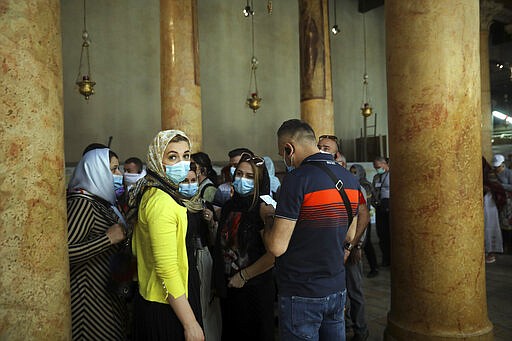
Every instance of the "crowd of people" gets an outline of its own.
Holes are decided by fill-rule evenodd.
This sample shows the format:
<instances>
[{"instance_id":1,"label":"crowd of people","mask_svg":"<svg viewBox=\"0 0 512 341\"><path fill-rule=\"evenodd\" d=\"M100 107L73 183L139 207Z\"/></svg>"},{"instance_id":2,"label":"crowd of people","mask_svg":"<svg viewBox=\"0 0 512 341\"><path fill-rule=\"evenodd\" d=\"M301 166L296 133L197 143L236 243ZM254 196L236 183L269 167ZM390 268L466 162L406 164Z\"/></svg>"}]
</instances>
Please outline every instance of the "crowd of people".
<instances>
[{"instance_id":1,"label":"crowd of people","mask_svg":"<svg viewBox=\"0 0 512 341\"><path fill-rule=\"evenodd\" d=\"M86 148L69 182L67 198L71 292L72 336L74 340L273 340L278 333L280 340L345 340L346 330L351 329L352 340L367 340L369 332L365 316L362 257L364 251L370 267L367 277L379 276L379 267L390 266L390 164L388 159L378 156L373 163L376 173L371 183L362 164L352 164L348 169L337 136L323 135L318 138L307 123L295 119L284 122L277 132L278 150L287 169L282 181L275 175L275 167L270 157L260 157L247 148L239 147L228 152L229 161L218 175L207 153L195 150L185 132L178 130L166 130L158 133L149 146L145 164L137 156L126 159L121 173L119 157L105 145L94 143ZM490 165L483 159L484 183L486 261L493 262L497 253L503 252L500 230L512 228L512 171L505 166L504 156L496 155ZM376 210L376 227L382 258L379 265L371 240L370 207Z\"/></svg>"}]
</instances>

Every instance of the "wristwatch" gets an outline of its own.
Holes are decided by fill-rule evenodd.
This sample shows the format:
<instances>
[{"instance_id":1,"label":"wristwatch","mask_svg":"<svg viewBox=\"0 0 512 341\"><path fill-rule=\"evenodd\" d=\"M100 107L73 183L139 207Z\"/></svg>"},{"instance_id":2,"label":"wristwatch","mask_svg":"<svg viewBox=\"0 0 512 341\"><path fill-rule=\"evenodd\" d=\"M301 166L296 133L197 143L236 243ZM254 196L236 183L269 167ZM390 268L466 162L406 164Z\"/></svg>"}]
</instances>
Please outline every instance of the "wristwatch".
<instances>
[{"instance_id":1,"label":"wristwatch","mask_svg":"<svg viewBox=\"0 0 512 341\"><path fill-rule=\"evenodd\" d=\"M350 252L353 249L354 245L350 243L345 243L344 245L344 249Z\"/></svg>"}]
</instances>

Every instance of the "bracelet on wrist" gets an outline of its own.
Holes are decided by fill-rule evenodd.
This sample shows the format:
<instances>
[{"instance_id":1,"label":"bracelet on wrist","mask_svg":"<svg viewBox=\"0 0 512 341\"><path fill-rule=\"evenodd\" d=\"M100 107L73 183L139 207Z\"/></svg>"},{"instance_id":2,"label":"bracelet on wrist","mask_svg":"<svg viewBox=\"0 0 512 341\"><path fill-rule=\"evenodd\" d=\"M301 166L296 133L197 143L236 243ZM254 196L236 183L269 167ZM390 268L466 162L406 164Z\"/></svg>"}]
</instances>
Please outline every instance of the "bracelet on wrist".
<instances>
[{"instance_id":1,"label":"bracelet on wrist","mask_svg":"<svg viewBox=\"0 0 512 341\"><path fill-rule=\"evenodd\" d=\"M245 282L243 283L247 283L247 281L244 277L242 273L243 270L240 270L239 273L240 278Z\"/></svg>"}]
</instances>

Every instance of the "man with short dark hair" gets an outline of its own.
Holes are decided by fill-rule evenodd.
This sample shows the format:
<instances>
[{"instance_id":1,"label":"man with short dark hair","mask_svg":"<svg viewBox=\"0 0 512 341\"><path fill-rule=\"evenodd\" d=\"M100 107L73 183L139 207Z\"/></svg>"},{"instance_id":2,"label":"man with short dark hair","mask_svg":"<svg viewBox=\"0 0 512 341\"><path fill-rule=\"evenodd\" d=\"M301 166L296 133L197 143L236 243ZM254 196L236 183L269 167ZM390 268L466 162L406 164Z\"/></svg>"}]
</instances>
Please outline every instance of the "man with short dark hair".
<instances>
[{"instance_id":1,"label":"man with short dark hair","mask_svg":"<svg viewBox=\"0 0 512 341\"><path fill-rule=\"evenodd\" d=\"M236 168L243 153L247 153L251 155L251 156L255 156L253 152L247 148L237 148L228 152L228 156L230 160L229 159L230 171L230 172L233 177L234 172L235 167Z\"/></svg>"},{"instance_id":2,"label":"man with short dark hair","mask_svg":"<svg viewBox=\"0 0 512 341\"><path fill-rule=\"evenodd\" d=\"M333 135L323 135L319 137L317 146L319 150L328 153L332 154L336 162L338 162L342 167L346 167L346 159L344 155L340 152L340 148L339 141L337 137Z\"/></svg>"},{"instance_id":3,"label":"man with short dark hair","mask_svg":"<svg viewBox=\"0 0 512 341\"><path fill-rule=\"evenodd\" d=\"M269 251L276 256L276 269L279 293L279 305L280 337L281 341L310 339L315 340L345 340L344 309L346 298L344 260L352 249L352 245L345 242L346 234L351 234L347 240L352 240L354 236L360 191L357 179L335 162L331 154L318 152L317 142L312 128L305 122L295 119L284 122L278 130L278 149L283 158L289 172L284 178L274 218L272 209L262 204L260 212L265 224L264 240ZM309 317L302 320L291 319L296 314ZM349 222L353 217L353 222L349 231Z\"/></svg>"},{"instance_id":4,"label":"man with short dark hair","mask_svg":"<svg viewBox=\"0 0 512 341\"><path fill-rule=\"evenodd\" d=\"M125 161L123 166L125 173L136 174L141 174L143 169L143 165L142 160L136 157L130 157Z\"/></svg>"},{"instance_id":5,"label":"man with short dark hair","mask_svg":"<svg viewBox=\"0 0 512 341\"><path fill-rule=\"evenodd\" d=\"M123 183L127 190L126 194L128 194L128 191L135 185L137 181L144 177L146 173L144 169L142 160L136 157L131 157L126 159L123 165L124 172L123 177ZM128 195L127 195L120 199L121 204L126 204L128 199Z\"/></svg>"}]
</instances>

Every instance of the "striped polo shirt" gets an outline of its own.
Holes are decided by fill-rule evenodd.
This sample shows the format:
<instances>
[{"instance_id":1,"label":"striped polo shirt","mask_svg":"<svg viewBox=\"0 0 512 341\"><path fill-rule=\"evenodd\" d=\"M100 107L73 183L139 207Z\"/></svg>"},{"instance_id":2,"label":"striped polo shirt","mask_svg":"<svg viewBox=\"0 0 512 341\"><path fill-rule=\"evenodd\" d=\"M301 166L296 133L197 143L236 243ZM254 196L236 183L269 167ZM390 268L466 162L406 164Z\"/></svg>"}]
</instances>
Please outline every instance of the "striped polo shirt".
<instances>
[{"instance_id":1,"label":"striped polo shirt","mask_svg":"<svg viewBox=\"0 0 512 341\"><path fill-rule=\"evenodd\" d=\"M354 217L357 213L360 192L358 180L348 171L336 163L330 154L318 153L307 157L299 167L286 175L282 184L278 203L275 215L281 218L295 220L296 224L286 252L276 259L276 267L280 296L323 297L345 289L344 250L343 246L348 228L348 218L344 203L330 176L322 169L311 164L315 162L324 162L329 168L344 184L344 188L350 201Z\"/></svg>"}]
</instances>

